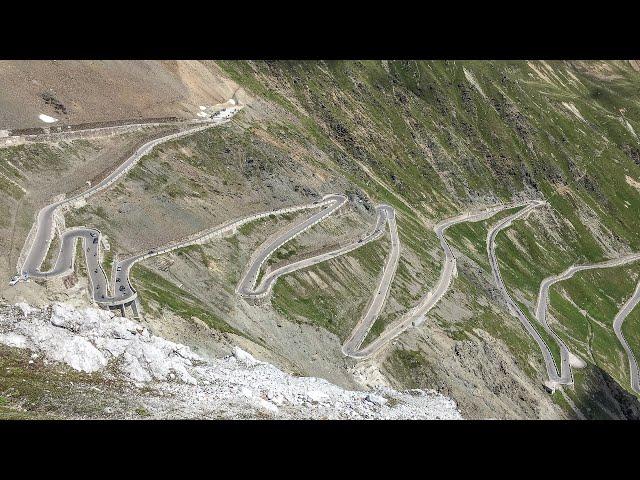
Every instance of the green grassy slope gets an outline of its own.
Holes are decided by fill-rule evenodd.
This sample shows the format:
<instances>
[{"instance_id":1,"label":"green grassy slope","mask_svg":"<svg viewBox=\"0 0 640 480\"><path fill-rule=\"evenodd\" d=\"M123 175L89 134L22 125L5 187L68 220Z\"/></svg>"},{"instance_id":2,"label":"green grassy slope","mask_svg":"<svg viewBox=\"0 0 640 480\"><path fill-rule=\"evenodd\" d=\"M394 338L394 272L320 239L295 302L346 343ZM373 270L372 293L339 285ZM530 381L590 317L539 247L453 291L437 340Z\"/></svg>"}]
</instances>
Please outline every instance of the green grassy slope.
<instances>
[{"instance_id":1,"label":"green grassy slope","mask_svg":"<svg viewBox=\"0 0 640 480\"><path fill-rule=\"evenodd\" d=\"M344 175L377 200L390 203L411 222L425 217L433 222L483 201L508 200L515 196L545 198L550 205L499 235L497 252L505 281L528 312L535 301L540 281L574 263L594 262L640 249L640 230L636 213L640 207L640 195L627 179L640 180L640 152L637 134L640 130L640 75L627 62L468 62L359 61L353 62L220 62L225 72L253 93L281 106L288 130L279 130L280 139L302 136L322 149ZM464 225L457 234L467 238L469 245L459 247L485 269L484 228ZM607 349L603 343L597 365L622 383L617 349ZM585 334L583 321L567 313L564 318L567 338L575 334L576 342ZM428 250L438 249L432 233L424 228L420 239ZM616 288L631 292L633 281L623 276ZM439 267L424 251L419 257L429 267ZM434 281L438 273L424 274L425 284ZM606 288L588 293L605 298ZM606 317L609 312L603 305L598 314ZM601 342L609 342L603 332ZM555 294L551 302L560 302Z\"/></svg>"},{"instance_id":2,"label":"green grassy slope","mask_svg":"<svg viewBox=\"0 0 640 480\"><path fill-rule=\"evenodd\" d=\"M640 180L640 147L635 132L640 132L640 74L624 62L412 62L218 62L226 73L263 102L252 105L260 114L242 113L232 125L163 145L142 161L128 176L130 184L114 189L132 203L138 194L153 198L153 207L170 208L196 230L207 218L198 208L233 192L250 192L258 202L297 201L314 194L341 190L370 204L387 202L396 208L403 253L389 301L371 333L373 337L432 287L440 272L442 253L432 227L434 222L467 209L516 198L545 198L550 204L498 235L497 253L505 282L526 311L534 304L540 281L576 262L595 262L622 252L640 250L640 230L636 213L640 207L640 194L627 179ZM363 310L388 248L383 239L342 258L286 277L275 285L273 303L277 312L292 319L312 322L344 339L357 315ZM456 247L484 272L461 269L452 289L463 293L474 318L459 322L443 309L435 309L430 318L454 338L463 338L476 327L504 340L527 373L536 378L540 373L540 354L515 320L496 310L487 279L488 269L484 244L487 226L499 216L486 222L457 227L448 232ZM585 326L554 294L551 303L565 314L561 321L567 341L583 342ZM602 346L598 358L585 360L622 383L617 350ZM292 242L275 260L303 253ZM84 211L100 223L103 212L89 206ZM632 290L632 280L620 278L619 292ZM607 294L604 289L586 293L599 296ZM591 373L580 375L589 383L594 377ZM322 282L314 281L309 272L316 274ZM604 305L598 315L609 315ZM251 237L253 226L243 232ZM322 283L339 288L320 288Z\"/></svg>"}]
</instances>

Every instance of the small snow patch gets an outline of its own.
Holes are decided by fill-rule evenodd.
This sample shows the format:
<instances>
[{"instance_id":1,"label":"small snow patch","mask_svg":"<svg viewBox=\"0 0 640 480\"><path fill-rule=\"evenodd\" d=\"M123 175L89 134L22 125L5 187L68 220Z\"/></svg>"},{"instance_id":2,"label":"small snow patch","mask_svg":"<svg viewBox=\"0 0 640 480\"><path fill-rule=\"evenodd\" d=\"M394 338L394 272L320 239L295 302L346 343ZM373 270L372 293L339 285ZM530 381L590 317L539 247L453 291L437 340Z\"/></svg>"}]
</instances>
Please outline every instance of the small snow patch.
<instances>
[{"instance_id":1,"label":"small snow patch","mask_svg":"<svg viewBox=\"0 0 640 480\"><path fill-rule=\"evenodd\" d=\"M576 355L570 352L569 353L569 362L571 367L576 368L585 368L586 366L586 362Z\"/></svg>"},{"instance_id":2,"label":"small snow patch","mask_svg":"<svg viewBox=\"0 0 640 480\"><path fill-rule=\"evenodd\" d=\"M262 399L259 402L259 404L260 408L274 414L279 412L279 408L274 404L266 400Z\"/></svg>"},{"instance_id":3,"label":"small snow patch","mask_svg":"<svg viewBox=\"0 0 640 480\"><path fill-rule=\"evenodd\" d=\"M325 402L329 399L328 395L321 391L317 390L309 390L306 395L309 400L309 401L321 403L321 402Z\"/></svg>"},{"instance_id":4,"label":"small snow patch","mask_svg":"<svg viewBox=\"0 0 640 480\"><path fill-rule=\"evenodd\" d=\"M365 398L367 401L376 405L381 406L387 403L388 401L387 399L379 395L378 395L371 393L372 394L368 394Z\"/></svg>"},{"instance_id":5,"label":"small snow patch","mask_svg":"<svg viewBox=\"0 0 640 480\"><path fill-rule=\"evenodd\" d=\"M40 120L46 123L54 123L58 121L59 120L55 118L44 114L40 114L39 117Z\"/></svg>"},{"instance_id":6,"label":"small snow patch","mask_svg":"<svg viewBox=\"0 0 640 480\"><path fill-rule=\"evenodd\" d=\"M27 348L28 344L27 338L25 336L11 332L4 334L0 334L0 343L6 345L10 347L21 348Z\"/></svg>"}]
</instances>

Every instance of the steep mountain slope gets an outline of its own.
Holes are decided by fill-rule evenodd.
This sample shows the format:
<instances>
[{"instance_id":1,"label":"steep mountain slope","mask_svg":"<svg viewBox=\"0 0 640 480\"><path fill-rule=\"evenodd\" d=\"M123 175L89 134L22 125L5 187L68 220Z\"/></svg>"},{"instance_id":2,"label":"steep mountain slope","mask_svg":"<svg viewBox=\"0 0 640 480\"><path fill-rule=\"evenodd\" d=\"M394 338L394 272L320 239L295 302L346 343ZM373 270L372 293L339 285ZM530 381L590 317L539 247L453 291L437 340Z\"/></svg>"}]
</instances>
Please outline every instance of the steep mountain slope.
<instances>
[{"instance_id":1,"label":"steep mountain slope","mask_svg":"<svg viewBox=\"0 0 640 480\"><path fill-rule=\"evenodd\" d=\"M191 118L199 111L199 106L217 104L225 101L237 92L237 85L220 74L216 65L210 61L95 61L0 61L0 130L7 129L49 126L38 118L40 114L45 114L63 124L74 124L156 117L174 117Z\"/></svg>"},{"instance_id":2,"label":"steep mountain slope","mask_svg":"<svg viewBox=\"0 0 640 480\"><path fill-rule=\"evenodd\" d=\"M400 197L431 221L493 196L505 201L516 195L544 198L551 206L517 224L497 243L505 280L532 309L539 283L547 275L558 273L573 263L589 263L639 250L640 232L637 225L638 193L632 181L638 178L638 72L627 62L361 62L277 63L222 63L223 68L238 82L251 87L302 119L301 127L314 136L320 131L329 138L337 158L346 154L354 159L347 168L361 184L383 183L395 198ZM633 276L622 276L620 280L628 297L636 286ZM637 413L637 400L625 393L615 392L623 397L619 402L631 404ZM570 387L566 393L581 405L586 400ZM563 328L579 338L578 327L569 320ZM605 366L602 370L606 384L610 375L622 376ZM449 324L462 314L453 310L444 318ZM512 351L522 348L506 341ZM612 334L610 317L606 335ZM611 358L619 354L605 351ZM573 341L574 351L582 353Z\"/></svg>"},{"instance_id":3,"label":"steep mountain slope","mask_svg":"<svg viewBox=\"0 0 640 480\"><path fill-rule=\"evenodd\" d=\"M329 193L346 193L350 200L339 215L318 224L281 249L274 262L292 261L358 238L374 224L374 204L387 203L395 208L401 245L400 263L387 302L364 344L371 341L428 293L438 280L444 256L432 226L446 217L517 199L541 199L549 202L498 235L496 251L505 284L529 317L533 318L540 281L576 263L590 263L640 250L640 231L636 213L640 205L640 146L635 132L640 130L640 74L625 62L224 62L215 65L227 78L222 83L242 87L248 94L244 110L229 124L162 145L147 156L114 187L91 198L87 205L66 215L66 225L93 225L108 236L113 251L121 255L144 251L243 215L314 201ZM576 383L549 396L541 386L546 376L540 352L496 290L486 254L485 238L490 227L510 212L505 211L485 221L454 226L447 233L458 259L457 274L449 290L419 327L407 330L375 358L361 362L344 357L340 349L374 293L389 246L388 235L340 258L282 277L269 300L255 306L238 297L234 290L254 249L305 213L272 218L244 226L237 234L147 260L134 268L131 279L140 293L145 323L168 339L189 345L200 354L220 357L236 345L291 372L322 377L348 388L386 384L399 388L433 388L453 398L466 418L638 418L640 404L629 388L629 373L610 326L616 310L635 290L637 264L572 280L552 291L550 308L555 330L588 367L575 371ZM51 296L67 291L68 281L18 285L18 295L37 290ZM637 320L629 316L625 334L632 339L639 335Z\"/></svg>"}]
</instances>

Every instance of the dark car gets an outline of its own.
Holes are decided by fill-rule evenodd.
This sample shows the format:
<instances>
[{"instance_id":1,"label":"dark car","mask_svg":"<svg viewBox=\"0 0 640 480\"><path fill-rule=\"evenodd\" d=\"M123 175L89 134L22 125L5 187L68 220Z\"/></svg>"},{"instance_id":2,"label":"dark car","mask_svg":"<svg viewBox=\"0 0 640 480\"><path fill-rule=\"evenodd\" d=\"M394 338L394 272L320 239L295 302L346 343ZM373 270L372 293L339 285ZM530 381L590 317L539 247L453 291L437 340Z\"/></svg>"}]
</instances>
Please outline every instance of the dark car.
<instances>
[{"instance_id":1,"label":"dark car","mask_svg":"<svg viewBox=\"0 0 640 480\"><path fill-rule=\"evenodd\" d=\"M97 244L98 243L98 239L97 237L93 239L93 244Z\"/></svg>"},{"instance_id":2,"label":"dark car","mask_svg":"<svg viewBox=\"0 0 640 480\"><path fill-rule=\"evenodd\" d=\"M117 279L116 277L116 282L120 282L121 281L119 277Z\"/></svg>"}]
</instances>

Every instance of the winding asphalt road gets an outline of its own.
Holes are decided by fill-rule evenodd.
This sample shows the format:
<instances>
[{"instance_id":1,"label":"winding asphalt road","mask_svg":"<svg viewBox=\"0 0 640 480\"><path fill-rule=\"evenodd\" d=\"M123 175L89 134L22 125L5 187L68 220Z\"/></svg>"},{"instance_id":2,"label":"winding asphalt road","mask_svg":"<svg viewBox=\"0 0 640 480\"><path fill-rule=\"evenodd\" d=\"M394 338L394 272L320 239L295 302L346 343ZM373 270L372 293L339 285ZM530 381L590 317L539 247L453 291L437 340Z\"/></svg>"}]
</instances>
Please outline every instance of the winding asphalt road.
<instances>
[{"instance_id":1,"label":"winding asphalt road","mask_svg":"<svg viewBox=\"0 0 640 480\"><path fill-rule=\"evenodd\" d=\"M500 204L481 211L469 212L443 220L433 228L439 239L445 255L444 265L437 283L433 290L427 293L417 305L390 325L375 339L365 347L359 350L352 348L347 349L343 348L343 354L361 360L371 358L379 352L395 338L410 328L417 326L424 322L427 314L443 297L449 288L453 277L456 273L456 259L445 237L446 230L450 227L463 222L475 222L487 219L499 212L506 209L514 208L524 204ZM363 327L358 323L356 330Z\"/></svg>"},{"instance_id":2,"label":"winding asphalt road","mask_svg":"<svg viewBox=\"0 0 640 480\"><path fill-rule=\"evenodd\" d=\"M633 352L627 342L621 330L622 325L627 316L636 306L640 301L640 283L639 281L632 296L624 305L615 317L614 319L613 326L615 334L622 345L627 355L630 369L630 383L632 388L636 393L640 394L640 374L638 364Z\"/></svg>"},{"instance_id":3,"label":"winding asphalt road","mask_svg":"<svg viewBox=\"0 0 640 480\"><path fill-rule=\"evenodd\" d=\"M255 285L262 266L276 250L311 227L339 210L348 201L344 195L330 193L319 202L259 213L212 228L179 242L116 262L116 285L123 285L124 289L107 298L110 304L126 303L134 299L136 294L129 280L130 269L136 262L194 244L203 243L226 232L235 231L243 224L271 215L278 215L298 210L326 207L319 212L299 221L263 244L254 255L236 289L237 293L246 298L262 298L268 295L279 277L346 254L380 238L384 233L384 223L388 223L391 239L391 250L386 260L378 286L366 310L343 345L342 350L345 355L359 359L369 358L379 351L393 339L409 328L423 322L426 314L444 295L449 287L456 268L455 258L444 236L446 229L458 223L480 221L488 218L503 210L520 206L525 204L502 204L477 212L466 213L443 221L434 227L445 253L445 264L437 285L421 302L408 313L395 322L366 347L361 349L363 343L385 304L399 263L400 245L394 209L388 205L378 205L376 209L378 214L375 226L372 231L359 240L325 253L284 265L264 275L259 285Z\"/></svg>"},{"instance_id":4,"label":"winding asphalt road","mask_svg":"<svg viewBox=\"0 0 640 480\"><path fill-rule=\"evenodd\" d=\"M389 291L396 272L399 261L400 253L400 243L395 216L395 210L391 207L387 205L380 205L378 210L382 218L386 219L389 226L391 238L391 249L385 263L378 287L371 299L365 313L353 330L350 336L343 345L342 351L346 356L355 357L359 352L361 346L379 315L388 297Z\"/></svg>"},{"instance_id":5,"label":"winding asphalt road","mask_svg":"<svg viewBox=\"0 0 640 480\"><path fill-rule=\"evenodd\" d=\"M249 298L261 298L269 294L274 283L281 276L343 255L363 246L381 237L385 220L389 227L391 238L391 250L386 260L378 286L371 299L366 310L343 345L342 350L345 355L357 359L371 358L393 339L411 327L421 324L429 310L438 303L447 291L456 272L456 263L454 255L444 236L446 229L459 223L482 221L503 210L528 205L524 202L497 205L481 211L465 213L445 220L434 227L445 254L445 263L436 287L424 297L418 305L384 330L382 334L365 347L361 347L371 328L379 316L386 300L399 263L400 245L394 209L387 205L377 205L378 216L374 229L362 239L331 251L282 266L266 274L257 287L255 285L262 265L277 249L306 229L324 219L339 209L345 203L340 194L326 197L335 203L319 213L299 222L263 245L251 261L236 290L241 296Z\"/></svg>"},{"instance_id":6,"label":"winding asphalt road","mask_svg":"<svg viewBox=\"0 0 640 480\"><path fill-rule=\"evenodd\" d=\"M77 242L81 241L91 285L93 301L110 306L131 302L137 295L129 279L131 267L141 260L193 244L202 243L251 221L270 215L311 208L327 207L317 213L300 221L262 246L255 254L237 288L237 293L244 297L260 298L269 294L276 280L281 276L346 254L382 236L384 223L389 225L391 237L391 249L385 263L378 287L366 310L342 348L344 355L359 359L370 358L401 333L424 322L427 314L446 293L456 272L456 259L445 238L446 229L459 223L484 220L505 209L523 207L520 211L502 220L490 229L487 236L487 251L494 278L511 310L541 349L550 381L554 384L573 384L569 350L547 323L548 291L553 284L572 277L576 272L589 269L613 267L640 259L640 253L591 265L572 266L561 274L547 278L541 283L535 317L559 346L561 353L560 375L548 346L510 295L503 282L495 253L496 239L498 233L545 202L535 201L499 205L480 212L467 213L441 221L434 228L445 254L444 264L437 285L416 306L387 328L365 348L361 346L384 306L399 263L400 247L394 209L388 205L377 205L378 216L374 230L358 241L328 252L285 265L267 273L258 286L255 285L264 262L280 247L342 207L348 201L344 195L335 194L324 196L323 201L256 214L218 226L162 248L133 256L114 263L113 288L109 291L109 283L100 261L100 231L82 226L62 231L60 248L54 266L46 272L40 269L50 247L56 225L55 218L56 213L107 188L127 173L139 160L156 146L197 132L228 121L228 118L194 122L197 126L147 142L102 181L79 194L46 206L39 211L34 226L26 242L27 255L18 270L24 277L49 278L70 274L73 270ZM640 301L640 282L633 295L616 315L613 326L616 335L626 351L629 360L632 388L640 394L638 364L621 331L621 327L626 317Z\"/></svg>"},{"instance_id":7,"label":"winding asphalt road","mask_svg":"<svg viewBox=\"0 0 640 480\"><path fill-rule=\"evenodd\" d=\"M506 299L511 310L540 347L551 386L573 383L570 352L564 343L547 324L548 292L553 284L570 278L579 271L613 267L640 260L640 254L635 254L594 264L574 266L559 275L548 277L541 283L535 316L545 330L559 345L561 354L561 366L559 374L550 348L508 293L501 276L495 252L498 233L546 202L532 201L498 205L479 212L470 212L444 220L433 227L445 254L444 266L437 284L413 309L393 323L365 348L361 346L384 306L399 262L400 248L394 209L387 205L376 206L378 214L374 229L362 239L331 251L282 266L264 275L259 285L255 286L261 267L276 250L311 227L339 210L348 201L344 195L330 194L318 202L256 214L218 226L195 235L190 239L120 261L116 265L116 284L125 285L123 292L117 291L108 301L115 304L130 302L136 295L129 281L130 267L140 260L198 243L203 243L226 232L237 230L241 225L271 215L278 215L298 210L326 207L318 213L301 220L260 247L250 263L236 290L238 294L246 298L266 297L279 277L344 255L382 237L385 221L389 226L391 237L391 252L387 258L379 284L365 312L342 347L343 354L360 360L371 358L396 337L411 327L423 323L427 314L441 299L448 290L456 270L456 259L445 237L446 229L459 223L483 221L504 210L521 207L519 211L503 219L491 228L487 236L487 252L496 284ZM99 279L92 282L99 287L93 292L95 301L102 294L100 279L106 284L106 277L97 259L99 243L94 240L89 230L81 231L75 230L65 232L58 261L51 272L56 275L68 271L76 239L81 238L87 248L87 267ZM626 317L640 301L640 282L634 293L614 318L614 331L625 350L629 360L632 388L640 394L638 364L621 331L621 325Z\"/></svg>"},{"instance_id":8,"label":"winding asphalt road","mask_svg":"<svg viewBox=\"0 0 640 480\"><path fill-rule=\"evenodd\" d=\"M263 297L267 293L278 276L273 276L274 271L264 279L258 288L254 288L262 266L273 253L282 246L332 214L339 209L347 202L347 198L343 195L335 194L324 198L329 202L328 207L305 219L303 219L261 246L251 260L248 268L239 283L236 292L243 297ZM309 262L313 259L307 259L297 263L302 264L298 269L311 264Z\"/></svg>"},{"instance_id":9,"label":"winding asphalt road","mask_svg":"<svg viewBox=\"0 0 640 480\"><path fill-rule=\"evenodd\" d=\"M333 203L320 212L298 222L288 229L262 245L250 262L236 290L238 294L246 298L262 298L268 295L277 279L281 276L290 273L339 257L359 248L381 237L384 233L384 227L385 221L389 226L391 237L391 251L386 260L382 275L377 289L371 300L365 313L342 348L345 355L352 355L357 351L375 322L386 301L398 265L400 252L400 245L395 218L395 210L391 206L384 204L375 206L378 214L374 229L363 238L327 252L284 265L266 274L256 288L255 284L262 266L269 257L280 247L317 223L323 220L343 206L347 200L345 196L336 194L325 197Z\"/></svg>"},{"instance_id":10,"label":"winding asphalt road","mask_svg":"<svg viewBox=\"0 0 640 480\"><path fill-rule=\"evenodd\" d=\"M510 310L518 319L526 330L534 339L542 352L548 377L554 385L561 384L568 384L573 383L573 379L570 368L568 370L569 377L559 375L553 356L549 347L536 329L531 323L527 317L510 295L503 282L495 252L496 244L496 238L499 232L511 225L513 221L523 217L536 208L546 204L544 201L529 201L526 206L517 212L501 220L490 229L487 236L487 251L491 267L495 282L498 288L507 302ZM566 357L562 357L562 364L569 365L568 351Z\"/></svg>"},{"instance_id":11,"label":"winding asphalt road","mask_svg":"<svg viewBox=\"0 0 640 480\"><path fill-rule=\"evenodd\" d=\"M193 127L149 141L137 149L135 153L128 158L104 179L88 189L69 198L47 205L39 211L32 231L27 238L25 248L28 252L22 264L18 266L18 272L25 278L51 278L67 274L73 270L74 255L76 240L80 239L83 243L87 267L92 286L93 300L108 305L122 304L133 299L135 294L126 277L119 272L116 276L117 283L125 286L124 292L114 286L114 295L109 295L107 278L99 263L99 231L89 228L73 228L62 233L60 249L53 269L45 272L40 270L42 264L50 247L56 226L55 215L59 209L70 208L75 203L106 189L122 177L144 156L151 152L153 148L163 143L187 136L229 121L231 115L224 118L216 118L208 120L185 122L189 124L197 124ZM126 266L126 262L121 266Z\"/></svg>"},{"instance_id":12,"label":"winding asphalt road","mask_svg":"<svg viewBox=\"0 0 640 480\"><path fill-rule=\"evenodd\" d=\"M593 264L572 266L560 274L546 278L541 282L535 314L536 318L548 334L552 336L560 348L561 358L561 374L557 379L550 376L550 380L559 384L569 384L573 383L570 360L570 353L566 345L558 336L549 325L547 321L547 313L549 301L549 290L554 284L572 278L577 272L594 269L611 268L640 260L640 254L631 254L626 256ZM630 361L632 380L635 372L637 386L637 366L635 359L620 330L622 323L628 314L640 299L635 299L635 294L620 311L614 320L614 330L616 334L626 351Z\"/></svg>"},{"instance_id":13,"label":"winding asphalt road","mask_svg":"<svg viewBox=\"0 0 640 480\"><path fill-rule=\"evenodd\" d=\"M197 233L183 240L173 242L165 246L132 256L116 263L116 270L117 274L116 283L120 277L122 283L126 285L126 289L123 293L123 298L118 300L121 304L123 302L127 303L133 299L136 294L130 282L130 271L132 266L138 262L149 258L193 245L207 243L213 238L219 237L227 233L233 234L242 226L253 221L273 215L281 215L297 211L311 209L329 205L331 210L336 202L340 202L340 206L346 197L339 195L326 195L321 201L271 210L249 215L239 219L229 221L222 224Z\"/></svg>"},{"instance_id":14,"label":"winding asphalt road","mask_svg":"<svg viewBox=\"0 0 640 480\"><path fill-rule=\"evenodd\" d=\"M275 282L280 276L330 260L346 254L367 244L381 237L384 232L384 223L394 216L394 212L392 208L385 205L376 207L378 214L376 224L374 230L361 239L353 242L349 244L321 254L284 265L266 274L265 275L258 286L254 288L255 282L251 282L247 287L246 283L239 291L241 295L246 297L257 296L266 296L271 290ZM252 267L255 267L256 263L252 263ZM250 280L247 276L245 281Z\"/></svg>"}]
</instances>

